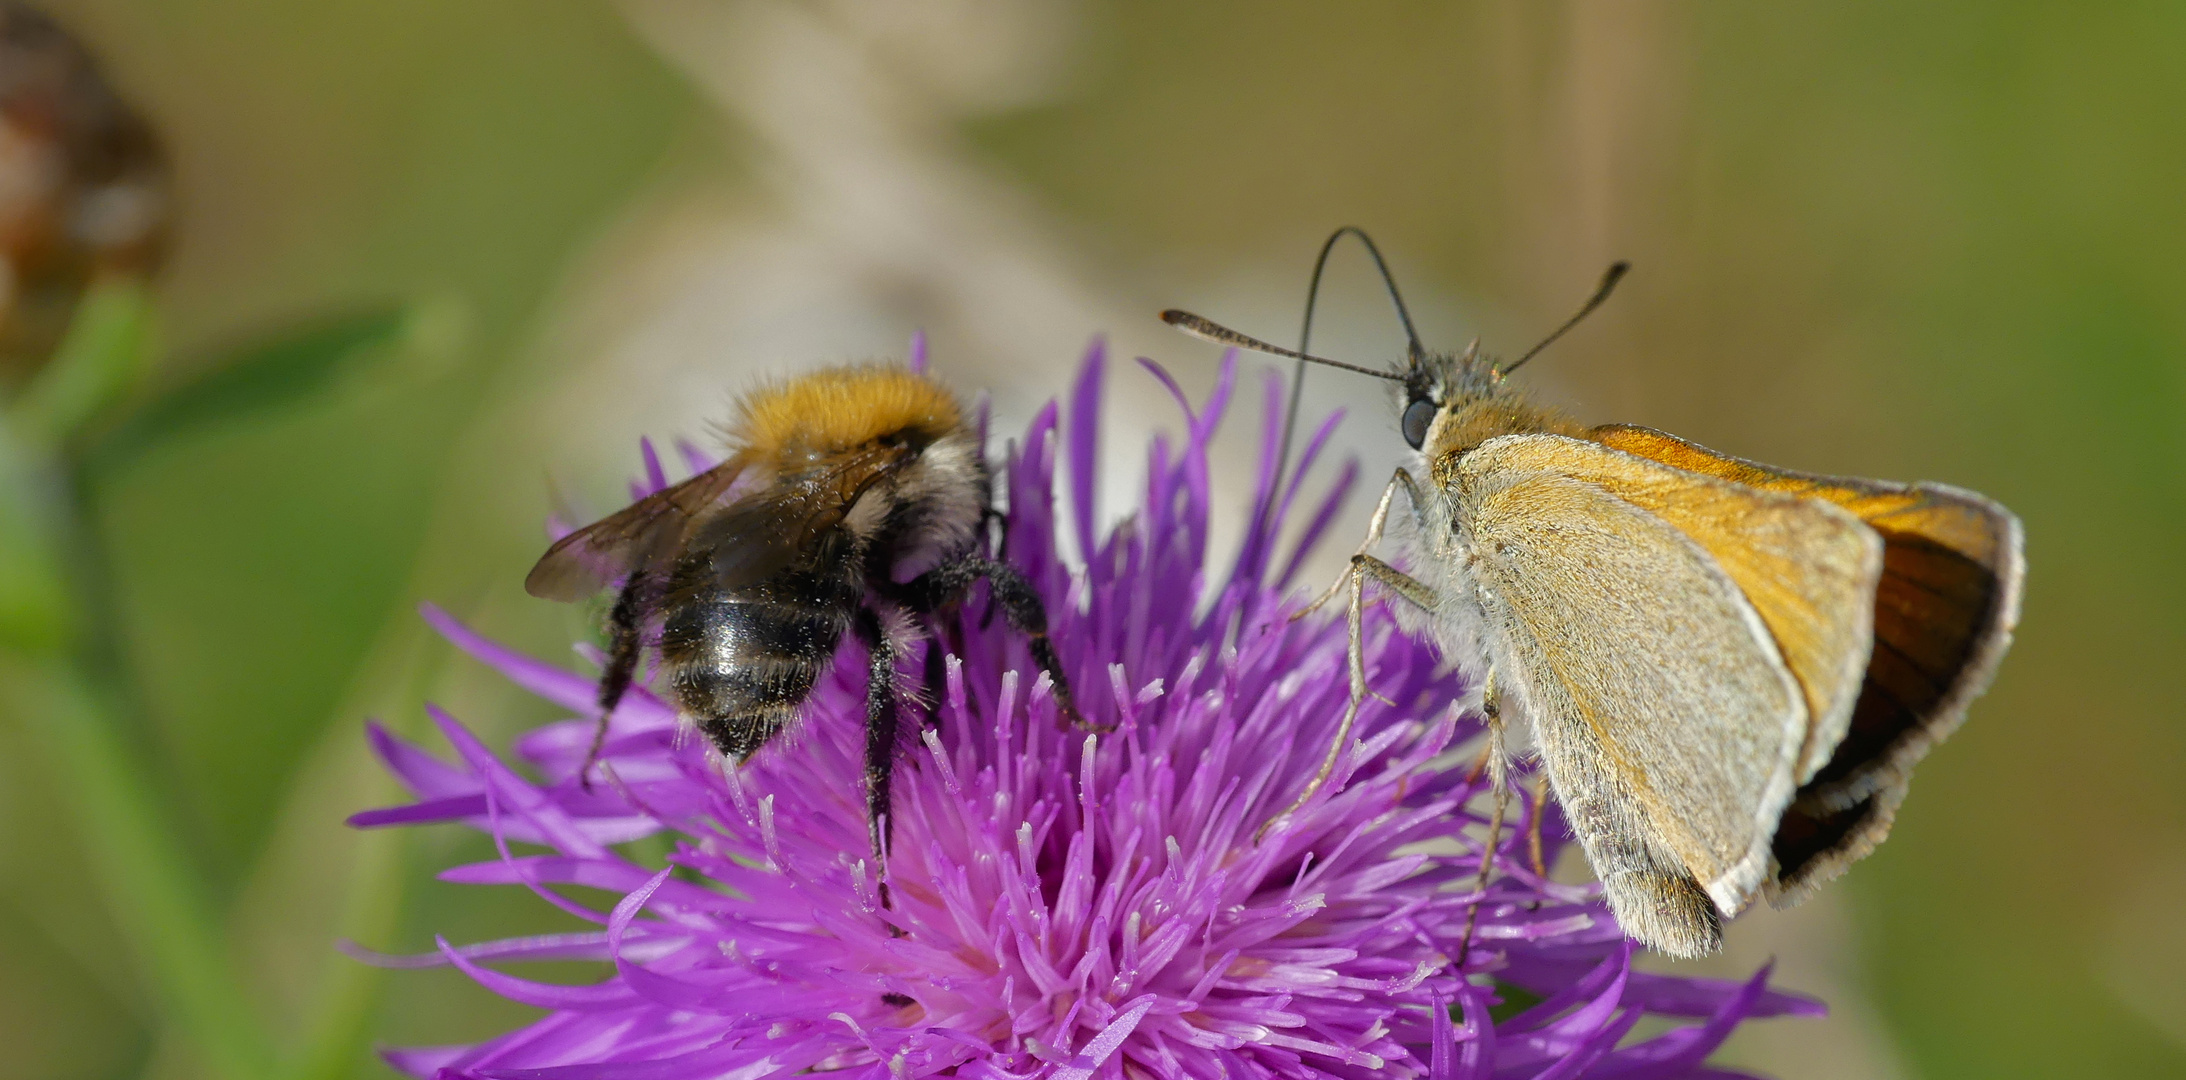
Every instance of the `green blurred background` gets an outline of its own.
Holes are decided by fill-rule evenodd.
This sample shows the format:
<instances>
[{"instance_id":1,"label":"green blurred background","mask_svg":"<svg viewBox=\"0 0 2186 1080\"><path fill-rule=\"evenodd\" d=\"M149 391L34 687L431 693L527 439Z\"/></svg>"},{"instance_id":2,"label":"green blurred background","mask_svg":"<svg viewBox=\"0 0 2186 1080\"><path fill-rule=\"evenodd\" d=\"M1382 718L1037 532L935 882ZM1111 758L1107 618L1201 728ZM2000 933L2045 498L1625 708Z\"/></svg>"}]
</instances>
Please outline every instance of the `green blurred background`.
<instances>
[{"instance_id":1,"label":"green blurred background","mask_svg":"<svg viewBox=\"0 0 2186 1080\"><path fill-rule=\"evenodd\" d=\"M2186 596L2186 8L2173 4L1192 3L1020 0L591 3L574 0L72 0L50 6L166 143L176 188L173 251L156 279L152 384L183 384L341 319L387 326L325 387L166 438L88 483L90 533L111 570L119 652L138 708L119 732L155 790L285 1076L387 1075L371 1044L475 1041L525 1015L446 972L370 972L330 951L337 936L399 951L560 925L529 895L434 884L432 871L481 848L454 830L356 836L340 818L396 796L362 754L367 715L415 733L430 697L497 739L553 716L425 635L413 610L430 599L541 655L560 656L587 616L521 596L552 480L582 507L610 506L637 436L698 435L748 373L893 352L919 326L958 385L992 388L1004 432L1053 392L1096 330L1205 386L1214 355L1150 325L1156 308L1182 304L1279 341L1291 335L1313 246L1338 223L1368 226L1391 255L1433 343L1521 347L1563 316L1611 257L1637 264L1620 297L1527 376L1589 421L1638 421L1789 468L1961 483L2024 515L2032 567L2019 643L1964 731L1925 764L1891 843L1807 909L1735 923L1725 971L1778 954L1784 981L1830 996L1838 1016L1743 1033L1725 1059L1795 1077L2155 1077L2186 1073L2186 733L2176 708ZM36 666L8 660L0 735L0 1076L217 1076L205 1049L176 1030L34 731ZM1375 360L1398 341L1362 263L1347 256L1330 296L1328 352ZM1395 454L1376 391L1323 379L1315 399L1360 405L1346 433L1376 476Z\"/></svg>"}]
</instances>

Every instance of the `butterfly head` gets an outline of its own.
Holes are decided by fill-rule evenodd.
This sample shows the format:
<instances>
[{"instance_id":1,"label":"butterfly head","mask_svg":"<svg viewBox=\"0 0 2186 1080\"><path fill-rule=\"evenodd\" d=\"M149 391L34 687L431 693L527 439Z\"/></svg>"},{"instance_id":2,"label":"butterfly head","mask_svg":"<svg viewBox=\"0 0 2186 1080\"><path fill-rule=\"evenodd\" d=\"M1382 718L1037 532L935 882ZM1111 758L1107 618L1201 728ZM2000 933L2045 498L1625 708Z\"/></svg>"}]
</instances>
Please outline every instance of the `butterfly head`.
<instances>
[{"instance_id":1,"label":"butterfly head","mask_svg":"<svg viewBox=\"0 0 2186 1080\"><path fill-rule=\"evenodd\" d=\"M1433 464L1451 461L1498 435L1545 432L1575 434L1578 425L1554 410L1533 404L1517 386L1509 382L1493 358L1479 353L1477 340L1460 354L1421 353L1412 357L1403 375L1398 429L1408 445Z\"/></svg>"},{"instance_id":2,"label":"butterfly head","mask_svg":"<svg viewBox=\"0 0 2186 1080\"><path fill-rule=\"evenodd\" d=\"M1439 417L1464 412L1473 407L1509 395L1492 358L1481 355L1476 338L1463 352L1454 354L1416 351L1411 354L1401 379L1400 432L1412 449L1422 450Z\"/></svg>"}]
</instances>

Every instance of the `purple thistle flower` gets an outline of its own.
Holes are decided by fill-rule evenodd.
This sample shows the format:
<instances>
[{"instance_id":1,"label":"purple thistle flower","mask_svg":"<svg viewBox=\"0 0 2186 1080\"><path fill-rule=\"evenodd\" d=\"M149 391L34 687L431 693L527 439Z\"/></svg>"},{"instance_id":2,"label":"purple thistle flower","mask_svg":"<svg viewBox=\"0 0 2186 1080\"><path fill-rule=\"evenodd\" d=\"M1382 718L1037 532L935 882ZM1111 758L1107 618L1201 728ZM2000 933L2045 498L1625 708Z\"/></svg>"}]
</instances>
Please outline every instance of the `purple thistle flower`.
<instances>
[{"instance_id":1,"label":"purple thistle flower","mask_svg":"<svg viewBox=\"0 0 2186 1080\"><path fill-rule=\"evenodd\" d=\"M1288 804L1317 766L1346 702L1341 619L1290 620L1295 551L1274 574L1276 531L1301 494L1296 477L1275 491L1281 382L1270 372L1252 530L1227 576L1208 572L1209 442L1231 396L1237 361L1226 356L1213 396L1196 411L1164 372L1142 360L1185 407L1185 438L1154 441L1144 504L1075 572L1059 561L1054 486L1058 452L1066 458L1074 540L1091 548L1102 349L1096 344L1076 385L1066 448L1052 403L1006 460L1006 556L1045 592L1054 639L1087 718L1117 728L1095 737L1064 723L1021 638L992 618L980 591L940 628L947 682L925 730L907 739L896 784L889 906L881 904L861 789L865 659L847 654L807 702L801 729L736 769L680 733L671 707L638 690L615 712L602 759L613 781L585 790L576 774L590 741L594 680L505 650L433 609L425 616L456 645L577 717L522 736L514 751L543 782L519 774L446 713L431 713L458 756L449 764L372 727L374 747L419 801L355 816L360 827L461 820L493 835L500 858L444 871L446 881L525 886L598 930L455 947L418 959L359 954L399 966L451 963L497 994L551 1010L543 1020L473 1047L389 1050L388 1061L413 1076L553 1080L689 1080L837 1071L865 1077L1222 1077L1718 1077L1702 1061L1744 1018L1822 1012L1818 1003L1766 989L1766 968L1743 983L1642 974L1594 888L1554 884L1531 870L1530 814L1549 858L1569 839L1553 809L1518 799L1485 894L1476 893L1487 782L1465 745L1480 729L1454 705L1464 687L1378 608L1366 622L1370 685L1355 745L1321 793L1257 845L1253 833ZM600 960L613 972L592 985L549 985L487 967L487 961ZM675 842L664 870L640 865L616 846L663 831ZM1307 519L1304 547L1327 529L1356 470L1349 466ZM594 911L551 890L564 884L623 894L611 912ZM1620 1046L1648 1014L1702 1021ZM1304 476L1335 426L1333 415L1310 439L1294 477ZM668 480L649 444L640 495ZM1477 905L1472 945L1456 970L1463 928Z\"/></svg>"}]
</instances>

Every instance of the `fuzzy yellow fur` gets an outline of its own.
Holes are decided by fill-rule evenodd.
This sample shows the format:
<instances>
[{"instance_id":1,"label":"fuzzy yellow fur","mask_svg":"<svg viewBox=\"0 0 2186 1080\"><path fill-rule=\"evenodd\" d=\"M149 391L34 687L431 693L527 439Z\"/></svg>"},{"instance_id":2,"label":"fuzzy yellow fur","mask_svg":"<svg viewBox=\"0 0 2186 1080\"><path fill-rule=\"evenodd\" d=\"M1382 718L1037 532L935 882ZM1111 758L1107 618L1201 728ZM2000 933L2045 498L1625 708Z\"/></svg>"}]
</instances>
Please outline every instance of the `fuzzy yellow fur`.
<instances>
[{"instance_id":1,"label":"fuzzy yellow fur","mask_svg":"<svg viewBox=\"0 0 2186 1080\"><path fill-rule=\"evenodd\" d=\"M738 419L729 432L732 441L762 460L794 453L828 453L862 445L892 434L912 429L935 439L960 425L960 407L949 391L928 377L894 365L868 364L828 368L761 386L742 398Z\"/></svg>"}]
</instances>

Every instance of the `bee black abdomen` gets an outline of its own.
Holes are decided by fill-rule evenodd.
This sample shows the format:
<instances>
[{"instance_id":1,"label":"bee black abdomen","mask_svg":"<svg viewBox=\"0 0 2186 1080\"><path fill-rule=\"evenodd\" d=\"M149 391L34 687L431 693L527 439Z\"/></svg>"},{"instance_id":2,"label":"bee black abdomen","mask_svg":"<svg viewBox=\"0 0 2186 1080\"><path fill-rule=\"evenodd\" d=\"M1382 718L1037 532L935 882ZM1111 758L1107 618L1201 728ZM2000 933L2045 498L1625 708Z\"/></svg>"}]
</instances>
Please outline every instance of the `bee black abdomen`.
<instances>
[{"instance_id":1,"label":"bee black abdomen","mask_svg":"<svg viewBox=\"0 0 2186 1080\"><path fill-rule=\"evenodd\" d=\"M854 611L857 593L850 591L820 603L757 599L732 594L679 606L663 624L661 651L679 707L723 753L742 759L762 747L788 725L830 664Z\"/></svg>"}]
</instances>

